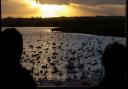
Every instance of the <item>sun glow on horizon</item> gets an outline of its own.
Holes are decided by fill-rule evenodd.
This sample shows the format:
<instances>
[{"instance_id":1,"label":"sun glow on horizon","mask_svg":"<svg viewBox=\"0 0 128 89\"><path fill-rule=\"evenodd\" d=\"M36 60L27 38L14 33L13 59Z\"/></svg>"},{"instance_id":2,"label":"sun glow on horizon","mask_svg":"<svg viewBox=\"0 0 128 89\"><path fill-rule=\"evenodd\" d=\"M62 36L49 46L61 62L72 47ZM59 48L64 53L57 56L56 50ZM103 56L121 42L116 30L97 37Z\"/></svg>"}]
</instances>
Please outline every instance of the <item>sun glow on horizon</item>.
<instances>
[{"instance_id":1,"label":"sun glow on horizon","mask_svg":"<svg viewBox=\"0 0 128 89\"><path fill-rule=\"evenodd\" d=\"M70 6L66 5L62 5L52 4L42 4L38 3L34 0L33 0L24 1L27 3L25 4L29 3L29 7L32 8L38 8L39 12L40 12L39 15L39 16L44 17L54 17L67 16L70 12L71 11Z\"/></svg>"},{"instance_id":2,"label":"sun glow on horizon","mask_svg":"<svg viewBox=\"0 0 128 89\"><path fill-rule=\"evenodd\" d=\"M42 12L42 16L47 17L54 17L65 16L63 15L68 14L69 10L68 6L64 5L51 5L45 4L40 6Z\"/></svg>"}]
</instances>

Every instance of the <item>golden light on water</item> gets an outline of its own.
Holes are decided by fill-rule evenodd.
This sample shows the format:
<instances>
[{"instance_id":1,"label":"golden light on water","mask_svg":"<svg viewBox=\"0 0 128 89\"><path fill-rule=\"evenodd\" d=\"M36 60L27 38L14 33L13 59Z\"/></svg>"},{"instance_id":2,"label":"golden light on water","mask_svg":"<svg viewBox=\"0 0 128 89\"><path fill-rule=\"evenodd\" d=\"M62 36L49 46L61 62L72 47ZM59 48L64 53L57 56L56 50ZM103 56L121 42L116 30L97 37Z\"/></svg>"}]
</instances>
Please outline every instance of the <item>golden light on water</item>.
<instances>
[{"instance_id":1,"label":"golden light on water","mask_svg":"<svg viewBox=\"0 0 128 89\"><path fill-rule=\"evenodd\" d=\"M45 29L47 30L43 30L46 32L52 32L51 29Z\"/></svg>"}]
</instances>

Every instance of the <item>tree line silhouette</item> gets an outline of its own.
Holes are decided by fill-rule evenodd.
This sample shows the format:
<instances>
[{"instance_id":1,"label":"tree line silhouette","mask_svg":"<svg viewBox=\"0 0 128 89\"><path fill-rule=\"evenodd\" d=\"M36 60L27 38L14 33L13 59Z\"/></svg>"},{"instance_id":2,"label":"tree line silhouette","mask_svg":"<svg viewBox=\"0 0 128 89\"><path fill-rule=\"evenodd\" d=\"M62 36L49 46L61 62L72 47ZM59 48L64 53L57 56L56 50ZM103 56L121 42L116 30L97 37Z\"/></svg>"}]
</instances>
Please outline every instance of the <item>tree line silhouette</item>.
<instances>
[{"instance_id":1,"label":"tree line silhouette","mask_svg":"<svg viewBox=\"0 0 128 89\"><path fill-rule=\"evenodd\" d=\"M15 26L13 27L19 26L23 27L28 26L35 26L39 27L37 26L46 27L44 26L53 27L51 26L56 27L60 27L75 26L73 25L78 26L85 26L85 24L88 25L99 24L103 25L104 24L123 24L127 21L125 21L125 17L123 16L87 16L89 17L85 16L87 17L60 17L44 18L39 17L35 18L34 17L30 18L17 18L11 17L3 18L1 22L2 22L2 26L7 26L5 27L12 26L12 27Z\"/></svg>"},{"instance_id":2,"label":"tree line silhouette","mask_svg":"<svg viewBox=\"0 0 128 89\"><path fill-rule=\"evenodd\" d=\"M17 18L11 17L3 18L1 21L1 25L4 27L61 27L59 28L50 29L53 31L71 32L76 33L86 33L93 34L104 35L119 36L123 36L123 38L126 34L125 31L126 33L125 25L126 21L126 17L124 16L87 16L89 17L85 16L87 17L58 17L46 18L36 17L38 18L31 17L33 18Z\"/></svg>"}]
</instances>

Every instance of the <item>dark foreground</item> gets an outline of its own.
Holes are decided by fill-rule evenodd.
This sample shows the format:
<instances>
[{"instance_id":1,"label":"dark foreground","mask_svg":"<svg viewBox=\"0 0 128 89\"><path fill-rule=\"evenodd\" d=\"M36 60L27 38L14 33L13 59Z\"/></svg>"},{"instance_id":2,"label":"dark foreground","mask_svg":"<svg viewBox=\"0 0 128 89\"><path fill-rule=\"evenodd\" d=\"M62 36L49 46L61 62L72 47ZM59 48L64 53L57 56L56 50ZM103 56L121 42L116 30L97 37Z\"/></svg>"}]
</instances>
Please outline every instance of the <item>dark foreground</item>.
<instances>
[{"instance_id":1,"label":"dark foreground","mask_svg":"<svg viewBox=\"0 0 128 89\"><path fill-rule=\"evenodd\" d=\"M38 89L88 89L90 88L84 87L68 87L64 86L66 87L38 87Z\"/></svg>"}]
</instances>

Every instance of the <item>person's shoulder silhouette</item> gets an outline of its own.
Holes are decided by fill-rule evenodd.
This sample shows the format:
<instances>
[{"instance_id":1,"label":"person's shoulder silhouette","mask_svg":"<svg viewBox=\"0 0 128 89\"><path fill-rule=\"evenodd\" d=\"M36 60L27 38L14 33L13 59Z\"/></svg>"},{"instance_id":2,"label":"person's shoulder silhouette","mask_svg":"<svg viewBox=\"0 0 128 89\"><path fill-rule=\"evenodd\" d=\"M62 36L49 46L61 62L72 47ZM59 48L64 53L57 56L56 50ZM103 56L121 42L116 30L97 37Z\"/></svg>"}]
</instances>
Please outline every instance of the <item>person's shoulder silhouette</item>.
<instances>
[{"instance_id":1,"label":"person's shoulder silhouette","mask_svg":"<svg viewBox=\"0 0 128 89\"><path fill-rule=\"evenodd\" d=\"M7 79L12 82L9 83L11 83L10 87L12 88L21 89L37 89L36 86L36 84L32 76L29 71L22 67L20 63L20 59L22 54L23 48L23 38L21 34L22 33L20 33L14 28L9 28L5 30L2 33L2 40L3 38L2 43L4 45L2 45L4 49L3 51L3 55L2 55L4 59L4 62L6 66L4 68L5 79ZM9 72L10 71L12 72Z\"/></svg>"},{"instance_id":2,"label":"person's shoulder silhouette","mask_svg":"<svg viewBox=\"0 0 128 89\"><path fill-rule=\"evenodd\" d=\"M126 75L128 70L127 69L127 64L126 51L126 47L124 45L117 43L119 42L115 42L110 44L105 48L102 59L102 64L104 65L105 71L105 77L104 77L102 82L97 86L92 88L93 89L100 89L117 88L117 87L121 89L128 89L126 88L127 86L126 82L127 80L126 78L125 80L125 75Z\"/></svg>"},{"instance_id":3,"label":"person's shoulder silhouette","mask_svg":"<svg viewBox=\"0 0 128 89\"><path fill-rule=\"evenodd\" d=\"M24 88L27 89L37 89L36 86L35 80L34 82L32 75L31 77L29 70L28 72L25 68L22 67L20 67L17 69L16 76L16 82L17 80L16 85L19 86L19 87L17 87L17 89L19 89L19 88L20 87L20 89L24 89Z\"/></svg>"}]
</instances>

